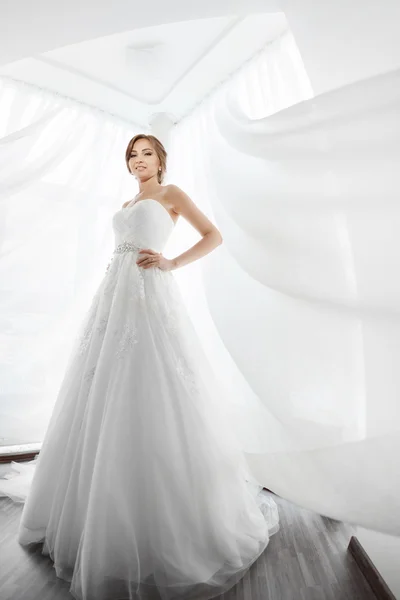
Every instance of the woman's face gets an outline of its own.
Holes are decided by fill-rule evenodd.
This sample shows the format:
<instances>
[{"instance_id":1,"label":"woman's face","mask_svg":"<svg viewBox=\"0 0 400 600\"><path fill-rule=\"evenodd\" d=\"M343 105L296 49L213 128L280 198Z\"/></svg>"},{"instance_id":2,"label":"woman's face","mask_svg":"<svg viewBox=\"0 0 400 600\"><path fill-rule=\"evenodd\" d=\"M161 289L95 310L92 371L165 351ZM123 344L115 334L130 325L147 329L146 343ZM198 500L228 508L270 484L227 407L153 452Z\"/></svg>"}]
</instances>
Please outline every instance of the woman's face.
<instances>
[{"instance_id":1,"label":"woman's face","mask_svg":"<svg viewBox=\"0 0 400 600\"><path fill-rule=\"evenodd\" d=\"M139 139L134 143L128 163L131 171L134 176L141 180L146 180L157 175L160 164L159 159L149 140L145 139Z\"/></svg>"}]
</instances>

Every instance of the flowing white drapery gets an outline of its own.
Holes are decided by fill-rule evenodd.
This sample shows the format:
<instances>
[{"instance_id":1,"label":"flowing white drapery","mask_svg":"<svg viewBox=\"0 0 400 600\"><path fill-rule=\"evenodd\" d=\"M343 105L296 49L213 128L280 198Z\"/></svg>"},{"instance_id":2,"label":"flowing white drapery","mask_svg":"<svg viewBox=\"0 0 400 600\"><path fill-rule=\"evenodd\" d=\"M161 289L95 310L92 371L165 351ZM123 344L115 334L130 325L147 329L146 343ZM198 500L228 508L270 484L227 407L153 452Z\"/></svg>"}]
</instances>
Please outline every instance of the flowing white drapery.
<instances>
[{"instance_id":1,"label":"flowing white drapery","mask_svg":"<svg viewBox=\"0 0 400 600\"><path fill-rule=\"evenodd\" d=\"M225 143L220 150L221 139L213 113L219 105L223 111L226 101L226 95L231 93L238 101L243 110L254 119L276 111L281 107L288 106L312 95L312 90L293 37L289 31L267 46L223 83L188 116L174 128L170 144L169 177L190 194L203 211L216 221L226 242L232 231L232 225L222 213L218 196L216 192L221 164L221 176L226 167L233 182L243 179L249 188L241 201L246 204L248 195L257 189L258 169L265 167L261 162L249 172L239 163L235 152L230 165L231 149ZM236 270L235 261L231 261L229 244L223 244L210 255L175 273L185 297L195 325L223 386L225 390L226 409L243 447L246 452L285 450L291 443L284 428L267 405L261 401L239 365L232 358L232 351L224 342L215 324L204 280L208 267L214 265L222 284L227 285L230 269L234 279L243 273ZM197 241L198 235L182 220L176 227L177 235L172 239L168 249L171 255L175 255ZM229 300L223 293L220 308L229 317L237 300L235 294ZM231 322L231 334L240 337L239 323L233 318ZM229 205L229 189L220 191ZM251 281L240 281L239 285L251 286ZM242 320L242 326L246 328L246 322ZM216 168L211 173L211 164ZM244 246L240 241L239 250ZM265 487L271 487L264 481Z\"/></svg>"},{"instance_id":2,"label":"flowing white drapery","mask_svg":"<svg viewBox=\"0 0 400 600\"><path fill-rule=\"evenodd\" d=\"M290 34L273 44L279 78L268 78L269 102L250 104L251 92L239 94L228 84L175 129L175 156L183 157L195 148L195 168L182 170L180 178L185 186L208 198L213 215L225 240L212 259L203 261L204 294L224 356L227 350L248 387L239 394L254 407L245 412L237 399L238 416L248 415L240 431L250 464L261 483L288 499L329 516L393 534L400 534L399 431L399 286L397 279L400 252L398 231L400 224L398 158L400 146L400 72L389 73L313 98ZM287 64L297 65L289 79ZM248 76L244 89L250 90ZM286 69L280 60L286 57Z\"/></svg>"},{"instance_id":3,"label":"flowing white drapery","mask_svg":"<svg viewBox=\"0 0 400 600\"><path fill-rule=\"evenodd\" d=\"M106 268L113 246L111 216L131 194L134 187L123 160L127 142L139 129L102 112L22 83L3 78L0 82L0 208L1 214L0 271L1 337L0 363L2 386L0 398L0 445L42 441L68 355L73 334L88 305L95 287Z\"/></svg>"},{"instance_id":4,"label":"flowing white drapery","mask_svg":"<svg viewBox=\"0 0 400 600\"><path fill-rule=\"evenodd\" d=\"M398 411L398 295L397 274L399 208L396 199L399 183L395 162L399 151L399 73L390 73L314 98L292 35L288 33L271 44L205 100L192 114L175 127L169 150L169 180L181 186L213 218L223 234L224 244L204 259L175 272L211 360L227 389L225 399L254 473L265 486L291 500L330 516L391 533L400 532L397 456L399 450ZM63 198L63 191L50 176L45 186L29 184L22 192L26 211L13 192L4 205L14 217L5 239L25 255L13 252L5 274L17 273L17 314L5 324L15 347L9 346L8 380L13 387L16 369L24 370L25 381L30 381L31 417L49 414L54 386L45 394L49 373L57 380L62 363L62 343L68 341L71 322L62 313L65 296L80 309L85 306L111 249L110 214L120 206L124 164L119 151L106 193L96 179L104 170L91 163L93 178L85 177L76 153L71 151L70 170L65 173L64 185L73 186L75 202L50 212L52 198ZM78 275L65 276L72 264L65 238L77 224L76 208L83 220L98 215L90 244L75 234L73 252L79 262ZM180 222L165 254L171 257L199 238L186 223ZM38 335L35 301L38 287L45 310L46 335ZM74 147L73 126L60 137L65 148ZM29 287L17 269L29 255ZM128 136L124 127L116 134L115 147L123 147ZM20 419L24 399L14 403L12 417ZM47 252L46 271L40 278L40 252ZM33 350L20 347L28 329ZM35 231L41 223L44 232L53 231L51 241ZM72 160L85 183L76 185ZM62 262L65 275L52 284ZM53 161L60 147L53 138ZM54 272L48 273L51 254L54 258ZM62 306L52 313L55 298ZM50 289L43 288L43 278L51 283ZM100 134L95 148L103 148Z\"/></svg>"}]
</instances>

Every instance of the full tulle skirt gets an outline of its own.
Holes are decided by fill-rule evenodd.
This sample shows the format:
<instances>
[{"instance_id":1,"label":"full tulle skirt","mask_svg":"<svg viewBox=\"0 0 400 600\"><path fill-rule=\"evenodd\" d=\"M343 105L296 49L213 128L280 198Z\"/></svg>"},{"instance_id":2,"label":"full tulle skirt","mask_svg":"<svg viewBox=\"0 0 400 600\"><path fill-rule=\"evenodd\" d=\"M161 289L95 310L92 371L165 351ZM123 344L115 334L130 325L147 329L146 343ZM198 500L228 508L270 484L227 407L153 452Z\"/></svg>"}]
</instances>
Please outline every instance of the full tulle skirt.
<instances>
[{"instance_id":1,"label":"full tulle skirt","mask_svg":"<svg viewBox=\"0 0 400 600\"><path fill-rule=\"evenodd\" d=\"M12 464L18 475L2 481L0 491L24 503L18 535L19 544L43 543L42 553L51 556L57 576L71 583L70 592L77 600L176 600L215 598L236 584L267 547L270 536L279 529L277 506L250 473L244 456L237 444L220 400L223 392L213 377L172 273L153 268L144 270L136 266L135 253L127 252L116 256L95 294L91 305L79 329L38 458L27 465Z\"/></svg>"}]
</instances>

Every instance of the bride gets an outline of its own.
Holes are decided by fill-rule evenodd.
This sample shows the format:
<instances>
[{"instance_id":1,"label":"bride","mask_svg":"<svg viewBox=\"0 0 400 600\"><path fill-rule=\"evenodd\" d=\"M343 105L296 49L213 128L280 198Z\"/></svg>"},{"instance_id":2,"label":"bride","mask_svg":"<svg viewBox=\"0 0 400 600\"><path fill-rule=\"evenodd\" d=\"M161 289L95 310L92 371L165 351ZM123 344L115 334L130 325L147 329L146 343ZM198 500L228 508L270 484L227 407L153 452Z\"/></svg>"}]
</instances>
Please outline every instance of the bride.
<instances>
[{"instance_id":1,"label":"bride","mask_svg":"<svg viewBox=\"0 0 400 600\"><path fill-rule=\"evenodd\" d=\"M270 536L279 529L276 503L262 492L262 487L252 476L222 409L223 390L219 386L188 315L172 271L204 256L223 242L220 232L177 185L162 185L168 154L155 136L138 134L129 142L126 152L126 166L139 183L139 193L112 216L115 243L113 256L77 334L38 458L24 467L11 463L21 474L1 481L0 492L15 499L28 479L27 493L19 495L24 503L18 534L19 544L43 543L42 553L52 558L57 576L69 582L71 595L78 600L154 599L181 600L214 598L232 588L266 549ZM161 253L180 216L186 219L201 235L200 241L180 255L169 260Z\"/></svg>"}]
</instances>

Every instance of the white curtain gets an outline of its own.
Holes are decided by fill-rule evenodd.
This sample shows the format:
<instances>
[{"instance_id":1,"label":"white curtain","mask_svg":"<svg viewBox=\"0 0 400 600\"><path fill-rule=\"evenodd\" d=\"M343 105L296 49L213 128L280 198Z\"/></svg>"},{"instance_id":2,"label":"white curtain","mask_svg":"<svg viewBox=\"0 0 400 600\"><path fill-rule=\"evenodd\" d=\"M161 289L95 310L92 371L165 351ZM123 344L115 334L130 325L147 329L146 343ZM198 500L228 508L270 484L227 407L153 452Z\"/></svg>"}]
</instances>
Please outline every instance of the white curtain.
<instances>
[{"instance_id":1,"label":"white curtain","mask_svg":"<svg viewBox=\"0 0 400 600\"><path fill-rule=\"evenodd\" d=\"M106 268L113 249L112 214L121 207L123 201L133 197L136 192L133 178L128 174L125 164L125 149L130 137L141 130L137 126L123 122L107 114L23 83L1 77L0 82L0 303L1 324L0 331L0 446L42 441L68 356L73 335Z\"/></svg>"},{"instance_id":2,"label":"white curtain","mask_svg":"<svg viewBox=\"0 0 400 600\"><path fill-rule=\"evenodd\" d=\"M286 33L204 102L174 131L174 155L176 178L215 219L225 243L201 263L204 286L201 302L207 305L212 325L200 329L215 364L231 370L231 397L242 442L255 475L267 487L294 502L330 516L381 531L400 534L400 480L398 472L400 407L399 396L400 331L399 322L400 288L397 277L400 267L399 151L400 147L400 72L388 73L314 98L291 33ZM196 289L187 294L192 307L199 303Z\"/></svg>"}]
</instances>

